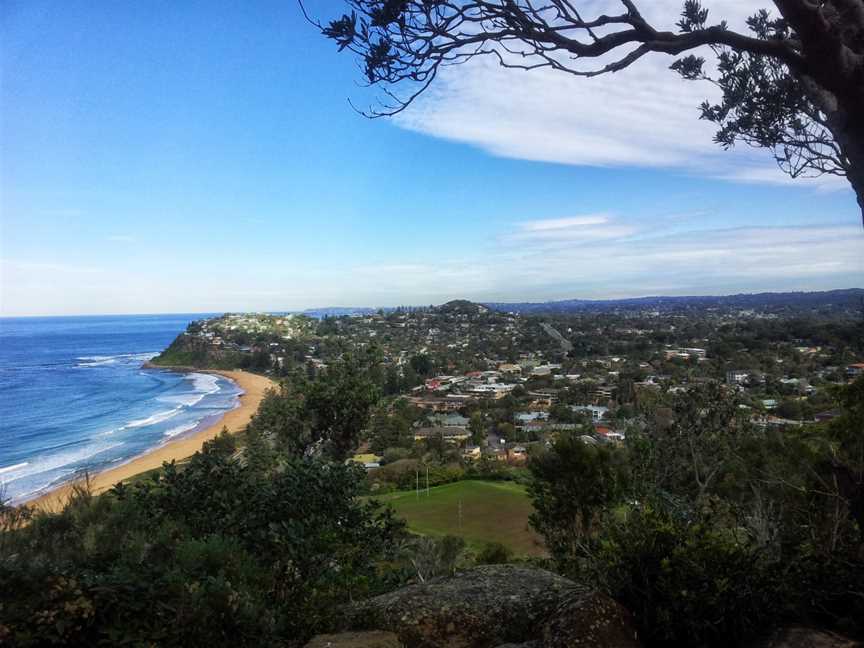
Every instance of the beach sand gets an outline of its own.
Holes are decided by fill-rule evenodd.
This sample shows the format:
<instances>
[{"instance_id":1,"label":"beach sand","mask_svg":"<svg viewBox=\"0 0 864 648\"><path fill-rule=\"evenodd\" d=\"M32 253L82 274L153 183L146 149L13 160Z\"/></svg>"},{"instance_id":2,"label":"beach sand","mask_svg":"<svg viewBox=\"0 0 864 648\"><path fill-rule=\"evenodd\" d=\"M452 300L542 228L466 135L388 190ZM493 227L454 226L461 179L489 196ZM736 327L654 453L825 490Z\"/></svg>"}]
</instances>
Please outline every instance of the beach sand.
<instances>
[{"instance_id":1,"label":"beach sand","mask_svg":"<svg viewBox=\"0 0 864 648\"><path fill-rule=\"evenodd\" d=\"M266 391L276 386L272 379L243 371L211 371L195 370L200 373L216 373L234 381L245 392L239 397L240 405L227 413L214 424L192 435L179 438L171 441L118 467L92 475L90 479L93 492L97 494L108 490L115 484L139 474L160 467L166 461L186 459L200 449L205 441L215 438L225 426L229 432L235 433L244 429L257 409ZM57 511L65 505L72 488L72 483L67 483L32 500L28 504L46 511Z\"/></svg>"}]
</instances>

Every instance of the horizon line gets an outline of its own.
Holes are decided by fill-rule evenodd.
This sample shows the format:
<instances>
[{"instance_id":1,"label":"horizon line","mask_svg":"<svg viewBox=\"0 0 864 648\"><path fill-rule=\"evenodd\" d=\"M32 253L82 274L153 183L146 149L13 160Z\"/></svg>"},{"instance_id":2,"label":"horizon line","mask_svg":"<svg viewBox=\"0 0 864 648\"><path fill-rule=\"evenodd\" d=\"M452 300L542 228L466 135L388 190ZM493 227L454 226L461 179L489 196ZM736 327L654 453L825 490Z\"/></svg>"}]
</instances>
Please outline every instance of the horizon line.
<instances>
[{"instance_id":1,"label":"horizon line","mask_svg":"<svg viewBox=\"0 0 864 648\"><path fill-rule=\"evenodd\" d=\"M728 297L791 294L814 294L855 291L864 291L864 287L851 287L820 290L766 290L751 292L687 294L680 295L662 294L647 294L624 297L585 298L575 297L566 297L541 301L521 300L475 300L462 297L455 297L439 304L408 304L365 306L317 306L294 309L250 310L227 309L223 310L189 311L125 312L82 313L66 314L35 314L9 315L0 313L0 319L54 318L69 317L134 317L180 315L220 315L236 313L283 314L302 314L309 311L334 310L373 310L407 308L422 308L430 306L439 306L454 301L466 301L482 305L530 304L535 305L551 304L576 301L593 303L616 301L631 301L656 298L675 298L679 299L713 297L719 298Z\"/></svg>"}]
</instances>

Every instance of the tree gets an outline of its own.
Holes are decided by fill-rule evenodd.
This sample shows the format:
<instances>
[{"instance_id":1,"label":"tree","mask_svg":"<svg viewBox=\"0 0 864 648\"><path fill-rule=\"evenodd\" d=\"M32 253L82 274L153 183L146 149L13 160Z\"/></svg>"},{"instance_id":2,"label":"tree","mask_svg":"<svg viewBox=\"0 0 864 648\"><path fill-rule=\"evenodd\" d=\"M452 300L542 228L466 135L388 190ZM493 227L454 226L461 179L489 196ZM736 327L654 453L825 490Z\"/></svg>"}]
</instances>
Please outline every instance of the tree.
<instances>
[{"instance_id":1,"label":"tree","mask_svg":"<svg viewBox=\"0 0 864 648\"><path fill-rule=\"evenodd\" d=\"M468 428L471 434L471 442L475 445L481 445L485 442L488 431L488 426L483 413L479 411L475 411L470 416Z\"/></svg>"},{"instance_id":2,"label":"tree","mask_svg":"<svg viewBox=\"0 0 864 648\"><path fill-rule=\"evenodd\" d=\"M272 390L267 393L249 426L255 435L270 439L282 454L289 458L307 455L326 456L337 461L344 460L356 446L361 432L369 422L372 408L380 397L380 390L369 377L368 370L352 357L329 366L327 371L311 378L300 375L290 383L284 382L278 391Z\"/></svg>"},{"instance_id":3,"label":"tree","mask_svg":"<svg viewBox=\"0 0 864 648\"><path fill-rule=\"evenodd\" d=\"M740 459L737 449L752 431L747 418L738 407L737 401L726 394L721 386L710 384L693 388L675 398L669 424L653 431L653 450L644 457L652 463L650 480L660 489L684 494L695 502L713 492L726 475L734 470Z\"/></svg>"},{"instance_id":4,"label":"tree","mask_svg":"<svg viewBox=\"0 0 864 648\"><path fill-rule=\"evenodd\" d=\"M380 397L379 389L368 377L362 367L355 361L348 359L335 365L331 365L324 376L306 385L304 392L306 413L310 416L313 440L323 442L323 449L328 456L337 461L344 460L355 448L361 431L369 421L371 410Z\"/></svg>"},{"instance_id":5,"label":"tree","mask_svg":"<svg viewBox=\"0 0 864 648\"><path fill-rule=\"evenodd\" d=\"M403 448L410 448L413 444L413 438L410 432L410 423L396 413L390 414L385 410L381 410L373 418L370 427L370 448L377 453L382 453L388 448L398 447Z\"/></svg>"},{"instance_id":6,"label":"tree","mask_svg":"<svg viewBox=\"0 0 864 648\"><path fill-rule=\"evenodd\" d=\"M410 365L416 374L426 377L431 375L433 370L432 362L428 355L424 354L416 354L410 360Z\"/></svg>"},{"instance_id":7,"label":"tree","mask_svg":"<svg viewBox=\"0 0 864 648\"><path fill-rule=\"evenodd\" d=\"M344 0L352 11L326 24L310 19L329 39L358 56L369 84L381 87L386 97L382 106L364 112L369 117L391 116L405 109L432 84L442 67L465 62L477 56L494 56L503 67L525 70L545 68L584 77L615 73L654 53L680 57L670 67L687 80L712 80L723 92L720 104L703 103L701 117L720 126L714 140L727 149L737 142L770 149L781 168L792 176L831 174L846 177L854 190L864 218L864 0L772 0L780 15L775 18L762 8L748 20L749 34L732 31L724 20L709 23L709 13L698 0L686 0L676 32L660 30L645 19L634 0L620 0L620 12L588 16L592 3L564 0L536 3L524 0ZM707 74L702 54L707 46L718 62L716 79ZM592 67L585 62L601 57L603 62Z\"/></svg>"},{"instance_id":8,"label":"tree","mask_svg":"<svg viewBox=\"0 0 864 648\"><path fill-rule=\"evenodd\" d=\"M835 482L848 504L852 515L862 530L864 530L864 433L864 377L860 377L851 384L841 389L839 395L844 411L843 415L832 421L829 428L834 443L831 460L832 469L836 477Z\"/></svg>"},{"instance_id":9,"label":"tree","mask_svg":"<svg viewBox=\"0 0 864 648\"><path fill-rule=\"evenodd\" d=\"M586 444L574 435L564 434L550 449L531 458L528 465L533 478L528 488L535 510L530 517L531 525L544 536L547 548L565 572L578 567L578 563L590 553L599 520L604 513L622 500L627 489L628 473L624 451Z\"/></svg>"}]
</instances>

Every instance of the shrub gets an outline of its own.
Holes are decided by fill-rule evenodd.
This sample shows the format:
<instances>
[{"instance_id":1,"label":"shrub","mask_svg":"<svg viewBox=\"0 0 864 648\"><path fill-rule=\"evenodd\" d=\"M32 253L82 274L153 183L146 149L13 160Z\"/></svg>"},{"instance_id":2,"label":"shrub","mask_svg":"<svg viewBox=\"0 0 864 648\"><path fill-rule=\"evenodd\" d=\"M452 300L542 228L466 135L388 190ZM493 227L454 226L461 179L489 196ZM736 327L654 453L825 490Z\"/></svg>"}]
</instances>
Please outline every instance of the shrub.
<instances>
[{"instance_id":1,"label":"shrub","mask_svg":"<svg viewBox=\"0 0 864 648\"><path fill-rule=\"evenodd\" d=\"M505 564L509 562L512 557L512 551L500 542L491 542L485 544L476 557L477 564Z\"/></svg>"}]
</instances>

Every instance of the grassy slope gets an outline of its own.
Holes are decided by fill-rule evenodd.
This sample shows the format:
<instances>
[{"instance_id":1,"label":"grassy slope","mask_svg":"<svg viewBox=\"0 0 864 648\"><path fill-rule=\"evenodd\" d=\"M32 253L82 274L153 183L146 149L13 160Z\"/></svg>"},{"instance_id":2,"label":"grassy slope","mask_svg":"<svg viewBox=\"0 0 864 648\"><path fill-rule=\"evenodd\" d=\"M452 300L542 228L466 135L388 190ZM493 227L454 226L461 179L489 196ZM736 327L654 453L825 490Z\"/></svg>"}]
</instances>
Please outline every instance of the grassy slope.
<instances>
[{"instance_id":1,"label":"grassy slope","mask_svg":"<svg viewBox=\"0 0 864 648\"><path fill-rule=\"evenodd\" d=\"M477 548L488 542L497 541L508 547L517 555L545 555L540 539L528 526L528 518L532 511L532 506L523 486L507 482L462 481L429 489L429 496L422 490L419 499L414 491L389 494L377 499L392 505L398 515L406 520L411 530L424 535L455 535L463 537L470 546ZM459 526L459 501L462 505L462 522Z\"/></svg>"}]
</instances>

